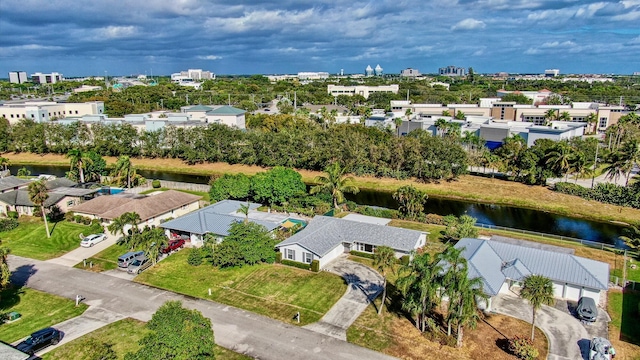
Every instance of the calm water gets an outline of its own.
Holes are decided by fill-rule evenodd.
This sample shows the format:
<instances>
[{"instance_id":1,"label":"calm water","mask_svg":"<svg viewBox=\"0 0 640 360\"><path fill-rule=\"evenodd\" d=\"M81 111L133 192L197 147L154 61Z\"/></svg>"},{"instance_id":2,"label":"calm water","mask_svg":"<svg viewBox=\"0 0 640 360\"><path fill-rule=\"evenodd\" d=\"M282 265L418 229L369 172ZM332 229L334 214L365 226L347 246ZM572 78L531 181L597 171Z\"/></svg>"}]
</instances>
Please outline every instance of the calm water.
<instances>
[{"instance_id":1,"label":"calm water","mask_svg":"<svg viewBox=\"0 0 640 360\"><path fill-rule=\"evenodd\" d=\"M623 243L617 238L621 235L623 227L619 225L562 216L542 211L506 206L502 206L430 197L425 206L425 212L441 215L447 215L452 214L458 216L466 214L477 218L478 223L502 226L565 236L619 245ZM398 203L392 198L391 193L371 190L364 190L355 195L347 194L346 198L359 204L398 209ZM148 179L154 179L205 184L209 183L209 176L203 176L166 172L138 170L138 173ZM66 166L25 166L33 175L42 174L49 174L63 177L68 170ZM12 174L16 174L19 166L10 166Z\"/></svg>"}]
</instances>

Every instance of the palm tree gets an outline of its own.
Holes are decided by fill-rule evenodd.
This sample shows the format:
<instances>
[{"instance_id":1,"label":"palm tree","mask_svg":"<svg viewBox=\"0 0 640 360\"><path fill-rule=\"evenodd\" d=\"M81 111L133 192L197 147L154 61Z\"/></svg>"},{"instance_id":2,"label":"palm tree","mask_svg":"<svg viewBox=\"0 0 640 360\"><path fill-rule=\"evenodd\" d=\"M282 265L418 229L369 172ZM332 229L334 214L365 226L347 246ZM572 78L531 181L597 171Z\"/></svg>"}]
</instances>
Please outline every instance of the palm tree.
<instances>
[{"instance_id":1,"label":"palm tree","mask_svg":"<svg viewBox=\"0 0 640 360\"><path fill-rule=\"evenodd\" d=\"M560 113L557 119L563 121L569 121L571 120L571 116L569 112L565 111L561 113Z\"/></svg>"},{"instance_id":2,"label":"palm tree","mask_svg":"<svg viewBox=\"0 0 640 360\"><path fill-rule=\"evenodd\" d=\"M583 152L576 152L570 160L570 168L576 176L575 177L575 182L577 184L578 178L582 177L586 175L590 175L592 172L591 166L592 166L591 162L587 159Z\"/></svg>"},{"instance_id":3,"label":"palm tree","mask_svg":"<svg viewBox=\"0 0 640 360\"><path fill-rule=\"evenodd\" d=\"M635 166L640 165L640 141L633 139L635 140L630 140L624 143L620 152L620 160L622 163L622 167L625 173L626 181L624 186L628 186L629 181L631 172Z\"/></svg>"},{"instance_id":4,"label":"palm tree","mask_svg":"<svg viewBox=\"0 0 640 360\"><path fill-rule=\"evenodd\" d=\"M348 184L354 181L353 176L345 176L346 168L341 167L339 163L335 162L325 167L326 176L324 175L317 176L314 181L321 184L312 187L310 192L311 194L322 193L327 193L332 196L334 208L339 210L338 203L344 202L344 193L350 193L355 194L359 192L359 190L356 186Z\"/></svg>"},{"instance_id":5,"label":"palm tree","mask_svg":"<svg viewBox=\"0 0 640 360\"><path fill-rule=\"evenodd\" d=\"M68 151L67 156L70 160L70 171L76 170L77 168L81 184L85 182L84 175L84 169L86 165L92 163L92 159L88 155L88 154L84 152L79 149L72 149Z\"/></svg>"},{"instance_id":6,"label":"palm tree","mask_svg":"<svg viewBox=\"0 0 640 360\"><path fill-rule=\"evenodd\" d=\"M585 121L586 121L588 125L589 133L595 133L596 131L596 124L598 120L597 114L595 113L588 113L590 114L585 117Z\"/></svg>"},{"instance_id":7,"label":"palm tree","mask_svg":"<svg viewBox=\"0 0 640 360\"><path fill-rule=\"evenodd\" d=\"M451 117L451 114L449 110L443 110L442 112L442 116Z\"/></svg>"},{"instance_id":8,"label":"palm tree","mask_svg":"<svg viewBox=\"0 0 640 360\"><path fill-rule=\"evenodd\" d=\"M126 236L125 232L125 228L128 223L127 224L127 219L121 215L113 220L108 226L107 228L112 234L116 236L120 232L124 238L125 235Z\"/></svg>"},{"instance_id":9,"label":"palm tree","mask_svg":"<svg viewBox=\"0 0 640 360\"><path fill-rule=\"evenodd\" d=\"M414 218L422 212L424 208L424 204L428 198L427 194L410 185L406 185L397 189L391 196L400 204L399 210L410 218Z\"/></svg>"},{"instance_id":10,"label":"palm tree","mask_svg":"<svg viewBox=\"0 0 640 360\"><path fill-rule=\"evenodd\" d=\"M566 176L565 181L568 181L568 174L571 167L571 160L573 156L572 151L570 147L564 143L559 143L554 149L547 154L546 164L550 164L553 170L560 175L565 174Z\"/></svg>"},{"instance_id":11,"label":"palm tree","mask_svg":"<svg viewBox=\"0 0 640 360\"><path fill-rule=\"evenodd\" d=\"M624 236L619 236L625 243L627 245L632 248L636 249L640 248L640 223L635 225L631 225L623 230Z\"/></svg>"},{"instance_id":12,"label":"palm tree","mask_svg":"<svg viewBox=\"0 0 640 360\"><path fill-rule=\"evenodd\" d=\"M398 138L400 135L400 127L402 124L402 119L400 118L394 118L394 120L393 120L396 127L397 133Z\"/></svg>"},{"instance_id":13,"label":"palm tree","mask_svg":"<svg viewBox=\"0 0 640 360\"><path fill-rule=\"evenodd\" d=\"M43 219L45 223L47 238L50 238L50 236L44 203L49 197L45 179L31 182L28 186L28 192L30 200L37 206L41 208Z\"/></svg>"},{"instance_id":14,"label":"palm tree","mask_svg":"<svg viewBox=\"0 0 640 360\"><path fill-rule=\"evenodd\" d=\"M125 220L127 224L132 226L132 233L136 234L140 232L139 231L138 225L141 221L141 219L138 213L134 212L128 212L123 214Z\"/></svg>"},{"instance_id":15,"label":"palm tree","mask_svg":"<svg viewBox=\"0 0 640 360\"><path fill-rule=\"evenodd\" d=\"M440 118L436 120L435 124L437 135L444 137L444 131L447 126L447 122L445 119L441 118Z\"/></svg>"},{"instance_id":16,"label":"palm tree","mask_svg":"<svg viewBox=\"0 0 640 360\"><path fill-rule=\"evenodd\" d=\"M378 310L378 315L382 315L382 313L386 298L387 276L387 272L390 268L393 272L393 267L396 262L395 251L391 248L387 246L380 246L375 249L373 261L373 267L382 274L383 278L383 288L382 301L379 309Z\"/></svg>"},{"instance_id":17,"label":"palm tree","mask_svg":"<svg viewBox=\"0 0 640 360\"><path fill-rule=\"evenodd\" d=\"M10 164L10 160L6 158L2 157L0 157L0 165L3 169L5 172Z\"/></svg>"},{"instance_id":18,"label":"palm tree","mask_svg":"<svg viewBox=\"0 0 640 360\"><path fill-rule=\"evenodd\" d=\"M457 318L457 313L455 313L455 307L451 307L451 300L457 298L459 290L458 284L464 281L467 271L467 264L466 260L462 255L462 249L458 249L450 245L445 251L439 254L437 261L443 267L444 272L441 276L441 284L444 289L444 293L450 300L446 318L447 322L447 334L451 336L451 328Z\"/></svg>"},{"instance_id":19,"label":"palm tree","mask_svg":"<svg viewBox=\"0 0 640 360\"><path fill-rule=\"evenodd\" d=\"M541 275L530 275L525 278L520 292L520 296L531 304L533 312L532 320L531 341L534 341L536 312L544 305L553 305L555 301L553 293L553 284L551 280Z\"/></svg>"},{"instance_id":20,"label":"palm tree","mask_svg":"<svg viewBox=\"0 0 640 360\"><path fill-rule=\"evenodd\" d=\"M449 312L453 314L453 321L457 326L457 340L456 345L458 348L462 346L463 332L463 327L468 326L475 329L479 316L478 303L479 298L485 301L489 298L482 290L483 282L481 278L477 277L470 279L468 277L468 269L464 266L461 272L459 281L454 285L456 298L450 298L449 308Z\"/></svg>"},{"instance_id":21,"label":"palm tree","mask_svg":"<svg viewBox=\"0 0 640 360\"><path fill-rule=\"evenodd\" d=\"M10 282L11 272L9 268L7 259L10 252L10 249L2 245L2 241L0 239L0 290L4 289Z\"/></svg>"},{"instance_id":22,"label":"palm tree","mask_svg":"<svg viewBox=\"0 0 640 360\"><path fill-rule=\"evenodd\" d=\"M113 171L113 176L115 177L120 181L124 179L126 183L127 188L131 188L131 179L135 176L136 172L134 167L129 156L125 156L123 155L118 158Z\"/></svg>"},{"instance_id":23,"label":"palm tree","mask_svg":"<svg viewBox=\"0 0 640 360\"><path fill-rule=\"evenodd\" d=\"M620 152L612 153L610 160L612 161L603 169L606 174L606 179L613 180L616 184L620 177L626 175L626 168L627 164L625 162L622 158Z\"/></svg>"},{"instance_id":24,"label":"palm tree","mask_svg":"<svg viewBox=\"0 0 640 360\"><path fill-rule=\"evenodd\" d=\"M250 206L249 202L247 200L247 204L241 204L239 209L236 211L239 213L241 213L245 215L244 223L247 224L249 220L248 217Z\"/></svg>"},{"instance_id":25,"label":"palm tree","mask_svg":"<svg viewBox=\"0 0 640 360\"><path fill-rule=\"evenodd\" d=\"M431 257L427 252L420 254L414 254L414 258L410 264L402 267L401 272L403 275L398 278L397 284L404 296L402 308L414 315L416 328L423 332L426 330L427 320L427 315L439 304L440 298L438 291L441 286L440 275L442 268L438 261L431 261Z\"/></svg>"},{"instance_id":26,"label":"palm tree","mask_svg":"<svg viewBox=\"0 0 640 360\"><path fill-rule=\"evenodd\" d=\"M557 120L559 116L559 109L550 109L546 111L545 116L544 116L548 126L549 123L550 125L550 121L555 120Z\"/></svg>"}]
</instances>

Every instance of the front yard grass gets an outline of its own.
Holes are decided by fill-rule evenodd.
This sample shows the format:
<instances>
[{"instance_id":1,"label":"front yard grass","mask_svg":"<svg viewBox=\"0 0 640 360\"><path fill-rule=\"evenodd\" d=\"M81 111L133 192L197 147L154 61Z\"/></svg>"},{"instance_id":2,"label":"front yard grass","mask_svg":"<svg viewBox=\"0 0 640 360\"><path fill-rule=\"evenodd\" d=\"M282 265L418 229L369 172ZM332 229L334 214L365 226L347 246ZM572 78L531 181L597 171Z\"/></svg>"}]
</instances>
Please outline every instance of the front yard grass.
<instances>
[{"instance_id":1,"label":"front yard grass","mask_svg":"<svg viewBox=\"0 0 640 360\"><path fill-rule=\"evenodd\" d=\"M207 299L234 306L289 323L298 324L292 319L299 310L301 317L300 326L318 321L337 301L346 292L346 285L343 279L327 272L315 273L287 266L266 264L237 268L219 269L206 264L195 267L186 263L190 250L186 249L170 256L136 277L135 281L145 284L200 298ZM208 296L208 289L212 290L212 295Z\"/></svg>"},{"instance_id":2,"label":"front yard grass","mask_svg":"<svg viewBox=\"0 0 640 360\"><path fill-rule=\"evenodd\" d=\"M82 261L74 266L76 268L82 269L94 272L100 272L117 268L117 258L130 250L126 245L115 244L102 251L92 257L86 259L86 267ZM93 263L92 268L90 263Z\"/></svg>"},{"instance_id":3,"label":"front yard grass","mask_svg":"<svg viewBox=\"0 0 640 360\"><path fill-rule=\"evenodd\" d=\"M640 327L637 322L640 318L640 292L629 290L622 291L618 290L610 290L608 294L608 305L607 310L612 320L609 324L610 339L616 350L617 355L622 359L640 359Z\"/></svg>"},{"instance_id":4,"label":"front yard grass","mask_svg":"<svg viewBox=\"0 0 640 360\"><path fill-rule=\"evenodd\" d=\"M91 347L96 344L108 343L113 345L112 349L114 350L119 359L123 359L126 353L137 351L140 347L138 343L148 331L145 327L145 323L131 318L126 318L101 328L61 346L43 355L41 359L48 360L83 359L90 358L91 351ZM219 360L244 360L250 358L218 346L215 349L215 358Z\"/></svg>"},{"instance_id":5,"label":"front yard grass","mask_svg":"<svg viewBox=\"0 0 640 360\"><path fill-rule=\"evenodd\" d=\"M80 315L86 310L87 305L82 304L76 308L74 301L28 288L19 288L13 287L3 290L0 294L0 312L6 313L16 311L22 315L19 320L13 322L0 325L0 340L11 343L27 336L36 331Z\"/></svg>"},{"instance_id":6,"label":"front yard grass","mask_svg":"<svg viewBox=\"0 0 640 360\"><path fill-rule=\"evenodd\" d=\"M18 227L10 231L0 232L0 239L2 239L4 245L11 249L11 253L15 255L41 260L45 260L58 257L69 251L79 247L80 241L80 234L88 235L94 233L104 231L100 226L89 226L65 221L61 221L54 223L49 223L49 227L51 232L51 237L47 238L44 223L41 218L22 216L19 221L20 223Z\"/></svg>"}]
</instances>

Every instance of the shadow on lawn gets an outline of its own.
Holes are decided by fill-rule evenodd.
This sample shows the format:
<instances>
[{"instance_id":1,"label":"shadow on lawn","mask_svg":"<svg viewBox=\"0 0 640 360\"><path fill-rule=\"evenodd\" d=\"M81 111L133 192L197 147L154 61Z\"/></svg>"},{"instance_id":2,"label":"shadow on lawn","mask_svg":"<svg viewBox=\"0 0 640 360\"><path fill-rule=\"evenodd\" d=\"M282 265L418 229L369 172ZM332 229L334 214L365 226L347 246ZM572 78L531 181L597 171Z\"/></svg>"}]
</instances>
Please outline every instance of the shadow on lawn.
<instances>
[{"instance_id":1,"label":"shadow on lawn","mask_svg":"<svg viewBox=\"0 0 640 360\"><path fill-rule=\"evenodd\" d=\"M23 265L16 269L11 275L10 284L7 288L0 292L0 313L4 312L9 309L20 303L21 296L24 292L23 288L27 283L29 278L37 271L33 265Z\"/></svg>"},{"instance_id":2,"label":"shadow on lawn","mask_svg":"<svg viewBox=\"0 0 640 360\"><path fill-rule=\"evenodd\" d=\"M638 326L638 320L640 317L640 291L636 291L628 289L623 289L623 297L621 323L620 340L637 345L640 345L640 326Z\"/></svg>"}]
</instances>

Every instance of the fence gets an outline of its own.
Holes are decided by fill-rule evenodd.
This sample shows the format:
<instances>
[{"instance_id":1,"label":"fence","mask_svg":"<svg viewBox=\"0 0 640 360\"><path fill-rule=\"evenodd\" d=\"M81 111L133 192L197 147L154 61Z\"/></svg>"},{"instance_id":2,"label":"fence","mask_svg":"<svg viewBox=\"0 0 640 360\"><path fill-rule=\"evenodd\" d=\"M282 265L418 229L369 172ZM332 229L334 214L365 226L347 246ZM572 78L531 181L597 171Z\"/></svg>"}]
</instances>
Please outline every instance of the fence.
<instances>
[{"instance_id":1,"label":"fence","mask_svg":"<svg viewBox=\"0 0 640 360\"><path fill-rule=\"evenodd\" d=\"M574 238L560 235L550 234L520 229L517 229L500 226L478 223L476 223L476 227L479 227L485 229L494 229L526 234L533 235L566 241L576 242L589 247L597 248L602 250L609 249L617 249L614 245Z\"/></svg>"},{"instance_id":2,"label":"fence","mask_svg":"<svg viewBox=\"0 0 640 360\"><path fill-rule=\"evenodd\" d=\"M619 286L633 290L640 290L640 283L635 281L630 280L626 280L626 286L622 286L622 280L619 276L610 275L610 277L609 281L616 286Z\"/></svg>"},{"instance_id":3,"label":"fence","mask_svg":"<svg viewBox=\"0 0 640 360\"><path fill-rule=\"evenodd\" d=\"M210 190L210 186L205 184L199 184L180 182L172 181L160 180L160 184L162 188L166 188L170 189L192 191L203 192L207 192ZM149 179L145 185L130 189L127 189L126 192L131 193L138 193L146 191L152 189L151 185L152 181Z\"/></svg>"}]
</instances>

